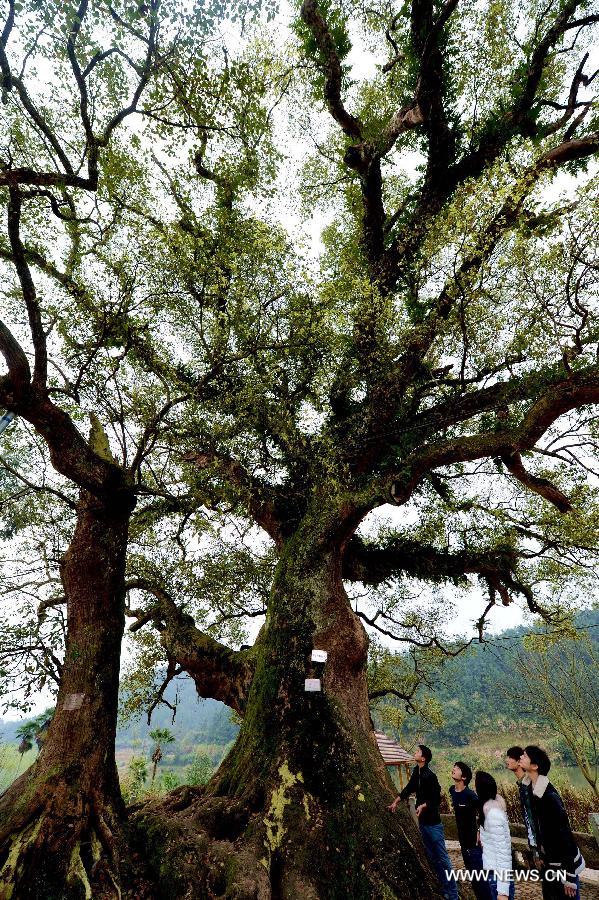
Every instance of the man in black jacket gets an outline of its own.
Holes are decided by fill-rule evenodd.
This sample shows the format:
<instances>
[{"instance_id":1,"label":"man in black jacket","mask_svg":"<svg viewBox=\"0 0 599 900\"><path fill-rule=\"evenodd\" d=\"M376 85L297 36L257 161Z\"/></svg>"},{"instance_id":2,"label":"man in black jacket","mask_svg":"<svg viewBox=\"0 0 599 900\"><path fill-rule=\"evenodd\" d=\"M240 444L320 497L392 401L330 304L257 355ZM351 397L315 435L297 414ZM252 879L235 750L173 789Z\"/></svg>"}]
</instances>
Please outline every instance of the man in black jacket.
<instances>
[{"instance_id":1,"label":"man in black jacket","mask_svg":"<svg viewBox=\"0 0 599 900\"><path fill-rule=\"evenodd\" d=\"M538 838L539 850L543 871L543 900L561 900L565 897L580 899L579 880L578 876L585 866L584 860L574 839L567 814L560 796L547 777L551 762L545 751L535 745L529 745L524 750L520 762L526 774L523 782L529 790L535 831Z\"/></svg>"},{"instance_id":2,"label":"man in black jacket","mask_svg":"<svg viewBox=\"0 0 599 900\"><path fill-rule=\"evenodd\" d=\"M516 745L509 748L506 752L506 768L513 773L516 779L518 788L523 819L527 832L529 847L532 853L535 867L539 866L538 839L535 833L534 822L532 812L532 808L531 793L528 786L529 781L520 763L521 757L524 751L521 746Z\"/></svg>"},{"instance_id":3,"label":"man in black jacket","mask_svg":"<svg viewBox=\"0 0 599 900\"><path fill-rule=\"evenodd\" d=\"M440 882L445 900L458 900L456 883L449 875L453 868L446 849L444 833L439 812L441 793L439 781L428 765L432 757L432 751L425 745L418 745L414 758L417 764L408 783L389 808L394 813L400 801L406 801L411 794L416 794L416 813L422 838L427 856Z\"/></svg>"}]
</instances>

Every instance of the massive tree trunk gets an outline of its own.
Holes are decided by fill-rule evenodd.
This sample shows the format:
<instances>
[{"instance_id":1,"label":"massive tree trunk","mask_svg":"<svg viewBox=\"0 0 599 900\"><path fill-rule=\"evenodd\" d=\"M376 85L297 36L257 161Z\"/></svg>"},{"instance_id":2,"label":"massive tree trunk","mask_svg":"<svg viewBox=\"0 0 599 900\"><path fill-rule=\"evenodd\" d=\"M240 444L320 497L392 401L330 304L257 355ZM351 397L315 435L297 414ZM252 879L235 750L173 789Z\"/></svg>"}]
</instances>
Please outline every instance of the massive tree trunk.
<instances>
[{"instance_id":1,"label":"massive tree trunk","mask_svg":"<svg viewBox=\"0 0 599 900\"><path fill-rule=\"evenodd\" d=\"M124 576L129 517L133 507L133 496L127 489L100 500L84 491L80 495L76 528L60 569L67 605L67 645L55 713L37 761L0 797L0 899L5 900L52 900L56 898L118 897L119 858L118 847L123 810L114 754L119 682L120 651L124 625Z\"/></svg>"},{"instance_id":2,"label":"massive tree trunk","mask_svg":"<svg viewBox=\"0 0 599 900\"><path fill-rule=\"evenodd\" d=\"M427 866L418 833L405 807L395 816L386 809L395 794L375 742L369 713L366 679L367 635L348 602L340 573L345 536L321 519L308 518L284 547L273 586L267 619L256 648L257 662L241 731L234 747L206 789L179 788L165 800L143 805L135 814L136 834L167 897L286 898L290 900L360 900L364 898L436 898L436 885ZM313 647L329 653L322 678L322 692L305 692L305 678L320 674L310 660Z\"/></svg>"}]
</instances>

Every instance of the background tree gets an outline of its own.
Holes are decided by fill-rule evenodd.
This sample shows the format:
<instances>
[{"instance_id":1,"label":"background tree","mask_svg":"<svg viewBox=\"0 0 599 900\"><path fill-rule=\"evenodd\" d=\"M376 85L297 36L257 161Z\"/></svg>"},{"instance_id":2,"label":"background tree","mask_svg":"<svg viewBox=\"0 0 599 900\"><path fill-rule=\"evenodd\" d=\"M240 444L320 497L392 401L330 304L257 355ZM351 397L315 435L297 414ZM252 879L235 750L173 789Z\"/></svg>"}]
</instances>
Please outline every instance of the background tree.
<instances>
[{"instance_id":1,"label":"background tree","mask_svg":"<svg viewBox=\"0 0 599 900\"><path fill-rule=\"evenodd\" d=\"M128 798L130 802L137 802L144 787L148 774L146 760L142 757L132 757L128 765L128 769L130 780L128 787Z\"/></svg>"},{"instance_id":2,"label":"background tree","mask_svg":"<svg viewBox=\"0 0 599 900\"><path fill-rule=\"evenodd\" d=\"M599 796L599 693L597 689L599 670L599 659L596 646L588 637L568 640L551 641L543 647L543 638L530 639L522 652L518 654L516 661L520 692L524 691L528 702L539 714L548 719L552 726L562 737L584 777L594 792Z\"/></svg>"},{"instance_id":3,"label":"background tree","mask_svg":"<svg viewBox=\"0 0 599 900\"><path fill-rule=\"evenodd\" d=\"M41 750L45 737L45 732L47 731L55 710L51 708L40 714L33 719L29 720L17 729L17 735L20 739L19 747L18 749L21 756L33 748L34 741Z\"/></svg>"},{"instance_id":4,"label":"background tree","mask_svg":"<svg viewBox=\"0 0 599 900\"><path fill-rule=\"evenodd\" d=\"M196 786L204 785L209 781L213 771L212 763L209 756L205 754L197 754L189 767L186 777L186 783Z\"/></svg>"},{"instance_id":5,"label":"background tree","mask_svg":"<svg viewBox=\"0 0 599 900\"><path fill-rule=\"evenodd\" d=\"M169 729L161 728L157 728L150 732L149 736L156 745L152 754L152 761L153 765L151 782L154 783L157 767L163 756L162 751L162 745L173 743L175 742L175 737Z\"/></svg>"}]
</instances>

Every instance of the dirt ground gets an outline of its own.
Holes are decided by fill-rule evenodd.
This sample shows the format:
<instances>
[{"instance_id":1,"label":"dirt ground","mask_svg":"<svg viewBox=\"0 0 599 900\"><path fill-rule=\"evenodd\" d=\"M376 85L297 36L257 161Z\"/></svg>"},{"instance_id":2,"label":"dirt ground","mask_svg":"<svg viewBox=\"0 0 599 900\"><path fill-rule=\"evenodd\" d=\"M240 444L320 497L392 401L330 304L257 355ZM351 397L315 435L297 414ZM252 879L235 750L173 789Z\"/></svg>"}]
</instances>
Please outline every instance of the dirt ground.
<instances>
[{"instance_id":1,"label":"dirt ground","mask_svg":"<svg viewBox=\"0 0 599 900\"><path fill-rule=\"evenodd\" d=\"M524 883L521 882L516 885L516 900L541 900L542 896L542 888L540 884L532 882ZM581 883L581 900L599 900L599 880L596 884L592 884ZM452 847L455 842L448 842L448 849L449 855L455 868L463 868L463 860L459 850Z\"/></svg>"}]
</instances>

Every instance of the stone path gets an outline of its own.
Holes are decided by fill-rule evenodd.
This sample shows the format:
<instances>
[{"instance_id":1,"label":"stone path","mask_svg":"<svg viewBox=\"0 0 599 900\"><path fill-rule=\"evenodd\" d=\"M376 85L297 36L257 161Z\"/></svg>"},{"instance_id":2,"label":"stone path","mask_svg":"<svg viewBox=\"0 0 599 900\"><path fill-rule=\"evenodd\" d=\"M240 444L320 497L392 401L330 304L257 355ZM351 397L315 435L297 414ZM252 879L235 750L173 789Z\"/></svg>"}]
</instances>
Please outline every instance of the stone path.
<instances>
[{"instance_id":1,"label":"stone path","mask_svg":"<svg viewBox=\"0 0 599 900\"><path fill-rule=\"evenodd\" d=\"M585 881L581 883L581 900L599 900L599 873L592 870L586 870L584 874ZM516 900L542 900L542 888L540 884L532 882L520 883L516 885ZM449 855L455 868L463 868L463 860L459 849L459 845L457 841L448 841L446 842ZM593 883L587 883L586 878L593 879Z\"/></svg>"}]
</instances>

